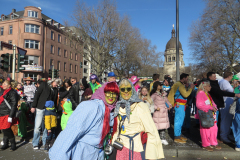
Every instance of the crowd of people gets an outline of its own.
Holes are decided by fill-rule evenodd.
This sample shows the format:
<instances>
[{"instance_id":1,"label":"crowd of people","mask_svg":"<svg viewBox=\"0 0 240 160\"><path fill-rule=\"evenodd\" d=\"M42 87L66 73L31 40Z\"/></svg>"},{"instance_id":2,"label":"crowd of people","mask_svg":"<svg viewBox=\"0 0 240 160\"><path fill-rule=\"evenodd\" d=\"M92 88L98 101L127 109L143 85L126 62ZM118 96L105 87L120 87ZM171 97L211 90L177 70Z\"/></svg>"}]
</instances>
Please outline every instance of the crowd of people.
<instances>
[{"instance_id":1,"label":"crowd of people","mask_svg":"<svg viewBox=\"0 0 240 160\"><path fill-rule=\"evenodd\" d=\"M182 129L190 133L191 120L190 116L193 109L195 111L196 125L199 125L200 132L202 143L202 147L208 151L221 150L219 143L230 143L234 140L236 145L235 151L240 151L240 102L239 79L230 72L225 72L223 79L217 81L215 72L209 72L200 79L191 84L188 81L189 75L184 73L180 74L180 81L174 83L169 75L164 76L164 81L159 81L160 74L153 74L153 82L149 85L146 83L147 79L141 79L136 76L129 78L123 78L117 83L115 74L111 71L108 75L108 82L103 83L99 81L97 75L91 74L89 84L85 77L78 82L77 78L66 79L63 81L59 79L48 80L44 78L39 79L34 85L30 77L24 79L24 85L10 79L4 80L1 86L0 99L0 129L3 133L3 139L0 151L9 148L9 141L11 151L16 150L15 134L23 139L27 138L27 126L34 126L32 145L34 149L39 149L42 145L46 151L49 151L49 158L54 160L63 159L97 159L122 160L159 159L164 158L162 145L169 145L164 132L170 127L170 121L172 121L174 126L174 143L186 143L188 139L182 135ZM230 114L229 110L234 110L234 114Z\"/></svg>"}]
</instances>

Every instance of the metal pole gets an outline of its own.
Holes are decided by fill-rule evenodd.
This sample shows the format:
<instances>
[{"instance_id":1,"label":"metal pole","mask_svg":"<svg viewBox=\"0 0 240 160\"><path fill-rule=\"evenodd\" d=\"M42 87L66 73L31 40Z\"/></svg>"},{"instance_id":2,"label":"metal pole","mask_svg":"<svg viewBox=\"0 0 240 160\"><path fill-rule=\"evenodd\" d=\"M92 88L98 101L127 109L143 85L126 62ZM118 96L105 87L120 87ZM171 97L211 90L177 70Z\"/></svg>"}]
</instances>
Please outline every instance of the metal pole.
<instances>
[{"instance_id":1,"label":"metal pole","mask_svg":"<svg viewBox=\"0 0 240 160\"><path fill-rule=\"evenodd\" d=\"M180 80L179 65L179 2L180 1L176 0L176 80L178 81Z\"/></svg>"},{"instance_id":2,"label":"metal pole","mask_svg":"<svg viewBox=\"0 0 240 160\"><path fill-rule=\"evenodd\" d=\"M54 66L53 64L52 71L52 79L54 79Z\"/></svg>"},{"instance_id":3,"label":"metal pole","mask_svg":"<svg viewBox=\"0 0 240 160\"><path fill-rule=\"evenodd\" d=\"M15 76L16 62L16 45L13 45L13 57L12 70L12 79L15 80Z\"/></svg>"}]
</instances>

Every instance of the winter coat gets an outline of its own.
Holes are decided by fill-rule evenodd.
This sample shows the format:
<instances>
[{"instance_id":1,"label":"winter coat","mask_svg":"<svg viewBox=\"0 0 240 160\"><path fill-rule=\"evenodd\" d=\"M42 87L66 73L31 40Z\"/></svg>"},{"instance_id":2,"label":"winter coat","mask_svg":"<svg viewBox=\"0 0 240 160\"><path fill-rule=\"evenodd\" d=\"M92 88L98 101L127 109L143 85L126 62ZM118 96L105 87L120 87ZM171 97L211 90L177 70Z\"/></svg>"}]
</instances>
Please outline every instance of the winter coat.
<instances>
[{"instance_id":1,"label":"winter coat","mask_svg":"<svg viewBox=\"0 0 240 160\"><path fill-rule=\"evenodd\" d=\"M170 106L172 106L170 102L169 102L167 97L165 95L163 96L159 95L159 93L155 92L156 93L152 94L151 98L153 99L155 112L153 114L153 120L158 130L165 129L169 128L170 127L168 115L168 109L165 103L166 103ZM160 110L158 111L155 109L160 108Z\"/></svg>"},{"instance_id":2,"label":"winter coat","mask_svg":"<svg viewBox=\"0 0 240 160\"><path fill-rule=\"evenodd\" d=\"M78 106L79 102L79 93L80 87L78 82L76 83L73 85L72 85L71 89L72 87L73 91L72 97L75 103L75 105L73 102L73 109L74 109Z\"/></svg>"},{"instance_id":3,"label":"winter coat","mask_svg":"<svg viewBox=\"0 0 240 160\"><path fill-rule=\"evenodd\" d=\"M4 99L6 99L10 106L11 106L11 110L10 110L5 102L6 101L3 101L0 105L0 116L3 116L10 115L8 116L13 118L15 113L17 109L18 101L18 96L17 92L13 89L11 89L4 97ZM3 93L3 90L0 94L0 97Z\"/></svg>"},{"instance_id":4,"label":"winter coat","mask_svg":"<svg viewBox=\"0 0 240 160\"><path fill-rule=\"evenodd\" d=\"M47 101L45 105L46 109L45 110L45 127L47 130L51 130L51 128L53 128L57 127L57 119L56 110L54 106L54 102L52 101Z\"/></svg>"},{"instance_id":5,"label":"winter coat","mask_svg":"<svg viewBox=\"0 0 240 160\"><path fill-rule=\"evenodd\" d=\"M211 89L209 93L211 96L213 100L216 104L218 108L224 108L224 101L223 96L230 97L235 97L235 93L225 91L221 90L217 80L213 81L214 80L208 80L210 81Z\"/></svg>"}]
</instances>

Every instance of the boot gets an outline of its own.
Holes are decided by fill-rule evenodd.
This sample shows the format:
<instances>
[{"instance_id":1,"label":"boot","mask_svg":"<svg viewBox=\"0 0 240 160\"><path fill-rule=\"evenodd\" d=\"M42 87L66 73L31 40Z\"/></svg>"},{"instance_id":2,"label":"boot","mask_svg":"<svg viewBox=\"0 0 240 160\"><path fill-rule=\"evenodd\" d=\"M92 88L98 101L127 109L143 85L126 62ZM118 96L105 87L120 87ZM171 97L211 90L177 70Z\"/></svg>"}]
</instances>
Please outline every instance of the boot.
<instances>
[{"instance_id":1,"label":"boot","mask_svg":"<svg viewBox=\"0 0 240 160\"><path fill-rule=\"evenodd\" d=\"M5 137L3 137L3 141L4 145L0 148L1 151L6 149L10 146L8 145L9 141L8 139L5 135Z\"/></svg>"},{"instance_id":2,"label":"boot","mask_svg":"<svg viewBox=\"0 0 240 160\"><path fill-rule=\"evenodd\" d=\"M10 139L9 140L11 144L10 152L11 151L12 151L16 150L16 146L15 137Z\"/></svg>"},{"instance_id":3,"label":"boot","mask_svg":"<svg viewBox=\"0 0 240 160\"><path fill-rule=\"evenodd\" d=\"M46 140L46 144L45 145L44 150L48 150L47 151L51 148L49 147L50 145L50 140Z\"/></svg>"},{"instance_id":4,"label":"boot","mask_svg":"<svg viewBox=\"0 0 240 160\"><path fill-rule=\"evenodd\" d=\"M50 147L49 147L50 149L53 145L55 141L55 138L53 138L50 142Z\"/></svg>"}]
</instances>

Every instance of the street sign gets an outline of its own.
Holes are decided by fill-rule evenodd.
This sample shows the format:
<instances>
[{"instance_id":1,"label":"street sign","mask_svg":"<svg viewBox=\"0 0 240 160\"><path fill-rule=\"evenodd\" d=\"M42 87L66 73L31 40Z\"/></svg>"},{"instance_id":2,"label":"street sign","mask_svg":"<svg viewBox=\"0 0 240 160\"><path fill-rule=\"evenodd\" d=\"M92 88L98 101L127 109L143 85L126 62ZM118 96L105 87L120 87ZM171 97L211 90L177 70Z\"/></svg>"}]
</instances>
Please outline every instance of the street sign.
<instances>
[{"instance_id":1,"label":"street sign","mask_svg":"<svg viewBox=\"0 0 240 160\"><path fill-rule=\"evenodd\" d=\"M22 55L26 55L27 52L28 51L22 48L18 47L17 46L18 54Z\"/></svg>"},{"instance_id":2,"label":"street sign","mask_svg":"<svg viewBox=\"0 0 240 160\"><path fill-rule=\"evenodd\" d=\"M5 47L9 49L12 49L13 47L13 45L5 42L1 41L1 46L0 44L1 47Z\"/></svg>"}]
</instances>

